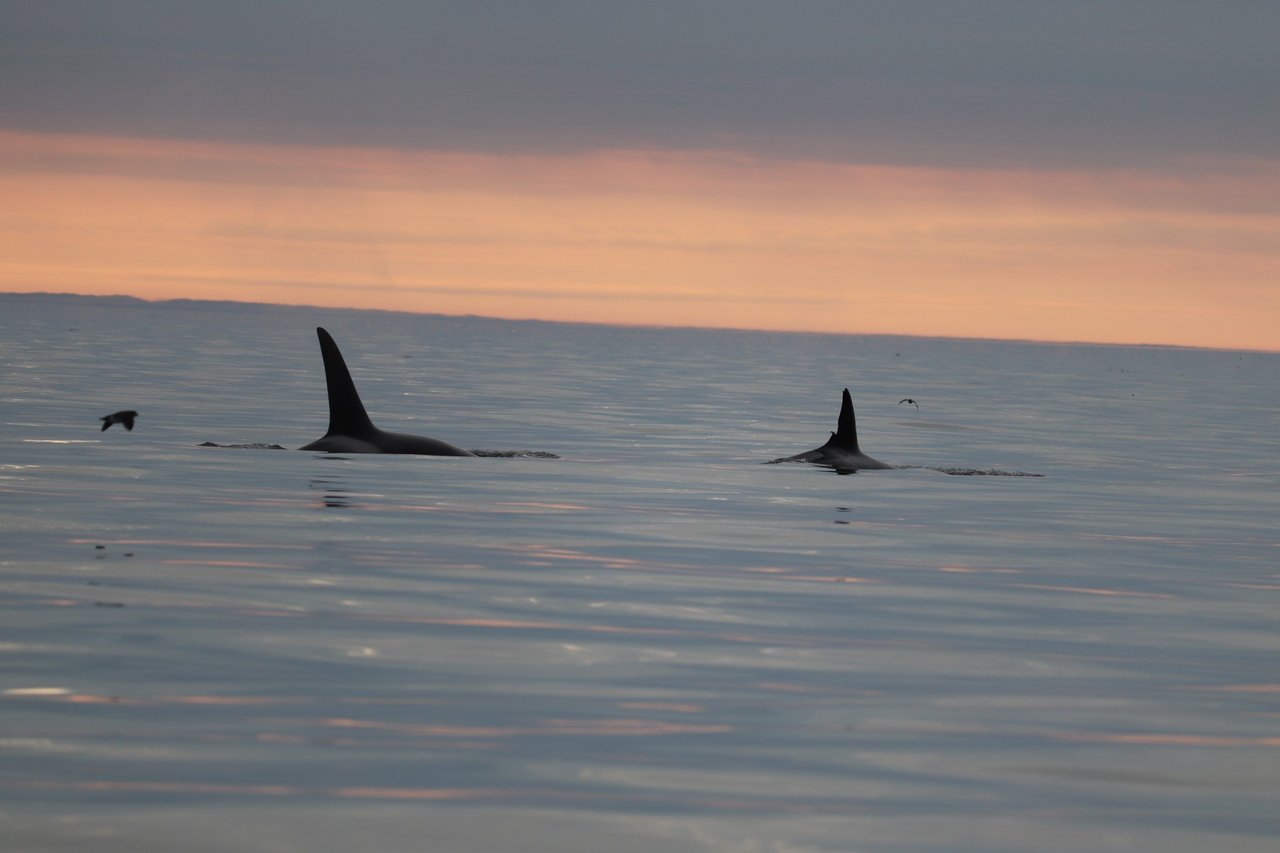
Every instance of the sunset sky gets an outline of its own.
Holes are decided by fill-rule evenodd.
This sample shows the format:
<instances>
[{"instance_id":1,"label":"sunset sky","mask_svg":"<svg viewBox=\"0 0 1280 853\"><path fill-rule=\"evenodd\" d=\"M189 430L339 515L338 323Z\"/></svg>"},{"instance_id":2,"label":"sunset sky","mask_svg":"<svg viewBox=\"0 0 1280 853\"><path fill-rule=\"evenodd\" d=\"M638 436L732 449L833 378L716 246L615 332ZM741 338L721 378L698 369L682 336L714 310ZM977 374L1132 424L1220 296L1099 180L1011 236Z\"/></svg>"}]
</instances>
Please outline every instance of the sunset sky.
<instances>
[{"instance_id":1,"label":"sunset sky","mask_svg":"<svg viewBox=\"0 0 1280 853\"><path fill-rule=\"evenodd\" d=\"M1196 345L1280 350L1280 3L1266 1L793 0L357 2L6 2L0 37L0 290L222 299L597 322Z\"/></svg>"}]
</instances>

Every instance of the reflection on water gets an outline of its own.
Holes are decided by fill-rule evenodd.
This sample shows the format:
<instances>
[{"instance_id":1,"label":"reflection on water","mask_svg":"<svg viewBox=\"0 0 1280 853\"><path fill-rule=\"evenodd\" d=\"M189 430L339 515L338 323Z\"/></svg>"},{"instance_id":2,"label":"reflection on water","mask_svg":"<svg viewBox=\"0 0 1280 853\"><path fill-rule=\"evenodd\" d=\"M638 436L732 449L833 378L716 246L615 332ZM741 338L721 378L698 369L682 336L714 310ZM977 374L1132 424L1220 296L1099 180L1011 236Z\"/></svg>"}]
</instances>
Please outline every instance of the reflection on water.
<instances>
[{"instance_id":1,"label":"reflection on water","mask_svg":"<svg viewBox=\"0 0 1280 853\"><path fill-rule=\"evenodd\" d=\"M326 508L340 508L345 509L359 506L359 504L352 501L349 496L349 491L344 482L338 478L311 478L309 482L309 489L322 493L322 506Z\"/></svg>"}]
</instances>

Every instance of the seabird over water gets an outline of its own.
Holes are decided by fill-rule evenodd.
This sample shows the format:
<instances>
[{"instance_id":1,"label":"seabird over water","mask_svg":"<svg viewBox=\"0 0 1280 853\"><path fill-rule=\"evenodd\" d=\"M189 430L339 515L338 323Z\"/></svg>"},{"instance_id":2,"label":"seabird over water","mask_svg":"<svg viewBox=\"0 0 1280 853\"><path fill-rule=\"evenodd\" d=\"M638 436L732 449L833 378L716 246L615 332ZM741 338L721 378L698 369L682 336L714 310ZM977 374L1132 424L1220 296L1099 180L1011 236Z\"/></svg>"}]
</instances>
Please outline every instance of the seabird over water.
<instances>
[{"instance_id":1,"label":"seabird over water","mask_svg":"<svg viewBox=\"0 0 1280 853\"><path fill-rule=\"evenodd\" d=\"M103 424L101 430L104 431L114 424L122 424L126 430L131 431L134 425L134 419L138 416L138 412L133 410L122 410L102 417Z\"/></svg>"}]
</instances>

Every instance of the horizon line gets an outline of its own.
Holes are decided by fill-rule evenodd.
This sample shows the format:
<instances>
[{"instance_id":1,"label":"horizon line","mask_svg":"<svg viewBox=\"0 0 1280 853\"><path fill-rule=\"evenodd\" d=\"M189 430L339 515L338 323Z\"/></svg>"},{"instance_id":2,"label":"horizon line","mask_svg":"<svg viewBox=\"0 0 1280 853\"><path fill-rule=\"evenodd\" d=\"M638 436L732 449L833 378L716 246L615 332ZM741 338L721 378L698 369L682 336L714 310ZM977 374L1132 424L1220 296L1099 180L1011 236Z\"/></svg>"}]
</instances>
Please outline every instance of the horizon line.
<instances>
[{"instance_id":1,"label":"horizon line","mask_svg":"<svg viewBox=\"0 0 1280 853\"><path fill-rule=\"evenodd\" d=\"M152 305L171 303L197 303L391 314L576 326L594 326L645 329L744 332L810 336L933 339L982 342L1072 346L1156 348L1202 351L1243 352L1271 355L1280 354L1280 349L1212 346L1158 342L1140 342L1068 339L972 336L935 334L929 335L900 332L845 332L780 329L740 326L712 326L693 324L638 323L548 319L535 317L511 317L473 313L460 314L404 309L321 305L317 304L179 297L153 299L129 294L89 294L66 291L40 291L0 290L0 296L37 297L68 297L84 299L125 300Z\"/></svg>"}]
</instances>

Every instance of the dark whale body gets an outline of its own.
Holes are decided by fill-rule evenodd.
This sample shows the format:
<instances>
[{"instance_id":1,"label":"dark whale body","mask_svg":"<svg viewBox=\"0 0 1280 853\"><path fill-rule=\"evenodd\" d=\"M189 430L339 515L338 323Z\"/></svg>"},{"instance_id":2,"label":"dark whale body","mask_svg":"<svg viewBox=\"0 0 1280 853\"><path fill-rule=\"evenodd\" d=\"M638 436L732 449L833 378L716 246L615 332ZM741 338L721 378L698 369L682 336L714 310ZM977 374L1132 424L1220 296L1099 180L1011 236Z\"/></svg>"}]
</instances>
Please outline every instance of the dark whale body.
<instances>
[{"instance_id":1,"label":"dark whale body","mask_svg":"<svg viewBox=\"0 0 1280 853\"><path fill-rule=\"evenodd\" d=\"M890 469L895 467L865 455L860 449L857 436L855 417L850 393L846 387L843 392L842 403L836 431L831 434L831 438L821 447L785 458L772 461L777 462L808 462L832 468L841 473L851 473L859 470L878 469Z\"/></svg>"},{"instance_id":2,"label":"dark whale body","mask_svg":"<svg viewBox=\"0 0 1280 853\"><path fill-rule=\"evenodd\" d=\"M317 331L324 363L327 384L330 418L328 430L323 437L300 448L300 450L345 453L382 453L445 456L474 456L470 452L434 438L389 432L377 428L370 419L359 396L341 353L333 339L325 329L318 327Z\"/></svg>"}]
</instances>

